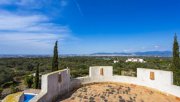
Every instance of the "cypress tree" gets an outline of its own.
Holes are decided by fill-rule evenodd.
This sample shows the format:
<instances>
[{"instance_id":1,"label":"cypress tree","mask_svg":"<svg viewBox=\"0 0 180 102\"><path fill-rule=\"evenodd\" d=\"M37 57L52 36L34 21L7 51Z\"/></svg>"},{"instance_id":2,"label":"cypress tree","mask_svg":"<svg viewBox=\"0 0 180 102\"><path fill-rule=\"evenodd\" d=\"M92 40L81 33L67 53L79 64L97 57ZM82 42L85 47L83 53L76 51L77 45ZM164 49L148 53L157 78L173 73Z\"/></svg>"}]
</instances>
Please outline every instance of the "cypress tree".
<instances>
[{"instance_id":1,"label":"cypress tree","mask_svg":"<svg viewBox=\"0 0 180 102\"><path fill-rule=\"evenodd\" d=\"M54 51L52 64L52 71L57 71L58 69L58 41L55 42Z\"/></svg>"},{"instance_id":2,"label":"cypress tree","mask_svg":"<svg viewBox=\"0 0 180 102\"><path fill-rule=\"evenodd\" d=\"M35 88L38 89L39 87L39 63L37 63L36 71L35 80Z\"/></svg>"},{"instance_id":3,"label":"cypress tree","mask_svg":"<svg viewBox=\"0 0 180 102\"><path fill-rule=\"evenodd\" d=\"M174 37L173 50L173 69L176 70L179 66L180 65L179 60L179 45L177 40L177 36L176 33Z\"/></svg>"}]
</instances>

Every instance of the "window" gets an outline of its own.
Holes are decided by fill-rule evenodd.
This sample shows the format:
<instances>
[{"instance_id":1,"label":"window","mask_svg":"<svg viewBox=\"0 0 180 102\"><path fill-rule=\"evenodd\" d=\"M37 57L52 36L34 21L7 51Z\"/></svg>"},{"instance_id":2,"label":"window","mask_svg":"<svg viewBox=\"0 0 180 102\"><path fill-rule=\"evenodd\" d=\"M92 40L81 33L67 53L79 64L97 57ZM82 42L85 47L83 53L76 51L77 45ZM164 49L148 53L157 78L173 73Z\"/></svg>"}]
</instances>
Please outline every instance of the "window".
<instances>
[{"instance_id":1,"label":"window","mask_svg":"<svg viewBox=\"0 0 180 102\"><path fill-rule=\"evenodd\" d=\"M154 72L150 72L150 78L151 80L155 80Z\"/></svg>"},{"instance_id":2,"label":"window","mask_svg":"<svg viewBox=\"0 0 180 102\"><path fill-rule=\"evenodd\" d=\"M104 73L103 68L101 68L100 71L100 75L102 75L103 77Z\"/></svg>"},{"instance_id":3,"label":"window","mask_svg":"<svg viewBox=\"0 0 180 102\"><path fill-rule=\"evenodd\" d=\"M60 84L62 82L62 78L61 74L59 74L58 81Z\"/></svg>"}]
</instances>

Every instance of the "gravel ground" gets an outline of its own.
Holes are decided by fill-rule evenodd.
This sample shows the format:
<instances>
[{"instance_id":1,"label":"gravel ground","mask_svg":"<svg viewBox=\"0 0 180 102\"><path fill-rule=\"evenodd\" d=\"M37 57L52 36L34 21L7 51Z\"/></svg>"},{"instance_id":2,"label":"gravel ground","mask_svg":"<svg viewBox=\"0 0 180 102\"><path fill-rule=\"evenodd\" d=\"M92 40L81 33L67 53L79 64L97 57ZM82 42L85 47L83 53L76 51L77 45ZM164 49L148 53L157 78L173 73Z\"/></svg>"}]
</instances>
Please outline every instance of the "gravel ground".
<instances>
[{"instance_id":1,"label":"gravel ground","mask_svg":"<svg viewBox=\"0 0 180 102\"><path fill-rule=\"evenodd\" d=\"M170 95L168 95L164 93L162 93L156 90L141 86L134 85L130 84L118 83L95 83L97 84L92 84L86 85L80 88L74 92L69 95L69 97L63 100L60 101L63 102L180 102L180 98Z\"/></svg>"}]
</instances>

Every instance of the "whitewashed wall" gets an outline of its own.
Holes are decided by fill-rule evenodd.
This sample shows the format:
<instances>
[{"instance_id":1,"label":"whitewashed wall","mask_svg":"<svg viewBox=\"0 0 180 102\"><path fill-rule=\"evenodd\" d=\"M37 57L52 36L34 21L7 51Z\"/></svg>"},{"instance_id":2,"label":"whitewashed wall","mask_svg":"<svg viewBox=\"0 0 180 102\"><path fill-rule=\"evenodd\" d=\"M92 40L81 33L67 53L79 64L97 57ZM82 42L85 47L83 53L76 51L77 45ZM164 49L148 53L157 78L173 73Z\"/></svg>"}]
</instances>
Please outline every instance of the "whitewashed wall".
<instances>
[{"instance_id":1,"label":"whitewashed wall","mask_svg":"<svg viewBox=\"0 0 180 102\"><path fill-rule=\"evenodd\" d=\"M113 70L112 66L95 66L89 68L89 76L76 78L74 79L70 79L69 70L66 69L66 70L59 71L48 74L42 76L42 89L40 93L40 94L33 98L30 102L51 102L55 100L56 100L57 97L62 95L65 94L71 90L75 88L79 88L82 84L86 84L96 82L115 82L126 83L144 86L156 89L165 93L174 95L175 96L180 97L180 87L178 86L172 85L173 81L173 73L169 71L154 70L150 69L137 68L137 77L122 76L114 75L113 74ZM155 80L150 80L150 72L154 72L155 78ZM63 75L62 76L62 81L60 84L58 80L59 74ZM103 68L103 70L104 74L102 76L100 73L100 69Z\"/></svg>"},{"instance_id":2,"label":"whitewashed wall","mask_svg":"<svg viewBox=\"0 0 180 102\"><path fill-rule=\"evenodd\" d=\"M120 76L117 75L110 77L107 78L103 77L92 78L87 76L87 77L76 78L79 80L80 80L81 84L87 84L97 82L114 82L125 83L138 85L142 86L146 86L147 87L156 89L167 94L170 94L175 96L180 97L180 87L178 86L173 85L169 85L157 84L159 85L149 82L143 81L135 77L124 76Z\"/></svg>"},{"instance_id":3,"label":"whitewashed wall","mask_svg":"<svg viewBox=\"0 0 180 102\"><path fill-rule=\"evenodd\" d=\"M41 86L42 88L40 93L38 93L40 94L36 96L29 102L53 102L60 96L68 92L69 91L70 83L70 76L68 70L60 70L62 71L58 71L47 74L42 76L42 86ZM59 75L61 75L61 82L59 82Z\"/></svg>"},{"instance_id":4,"label":"whitewashed wall","mask_svg":"<svg viewBox=\"0 0 180 102\"><path fill-rule=\"evenodd\" d=\"M171 94L175 96L180 97L180 87L178 86L173 85L173 73L171 71L167 71L157 70L149 69L137 68L137 77L122 76L114 75L110 74L112 73L112 70L108 70L107 73L108 77L106 76L101 76L99 70L103 66L98 67L99 66L94 67L90 67L90 75L86 77L75 78L81 81L79 82L82 84L86 84L96 82L114 82L127 83L139 85L148 87L156 89L163 92L167 94ZM150 78L150 72L154 72L154 78L156 79L152 80ZM107 69L112 69L109 67L107 67Z\"/></svg>"},{"instance_id":5,"label":"whitewashed wall","mask_svg":"<svg viewBox=\"0 0 180 102\"><path fill-rule=\"evenodd\" d=\"M95 78L98 77L111 77L113 74L113 70L112 66L91 66L89 69L89 77ZM103 69L103 75L100 75L100 70Z\"/></svg>"},{"instance_id":6,"label":"whitewashed wall","mask_svg":"<svg viewBox=\"0 0 180 102\"><path fill-rule=\"evenodd\" d=\"M173 73L171 71L167 71L157 70L151 69L137 68L137 78L143 81L144 81L158 85L172 85L173 83ZM152 80L150 78L150 72L154 72L154 78L156 79Z\"/></svg>"}]
</instances>

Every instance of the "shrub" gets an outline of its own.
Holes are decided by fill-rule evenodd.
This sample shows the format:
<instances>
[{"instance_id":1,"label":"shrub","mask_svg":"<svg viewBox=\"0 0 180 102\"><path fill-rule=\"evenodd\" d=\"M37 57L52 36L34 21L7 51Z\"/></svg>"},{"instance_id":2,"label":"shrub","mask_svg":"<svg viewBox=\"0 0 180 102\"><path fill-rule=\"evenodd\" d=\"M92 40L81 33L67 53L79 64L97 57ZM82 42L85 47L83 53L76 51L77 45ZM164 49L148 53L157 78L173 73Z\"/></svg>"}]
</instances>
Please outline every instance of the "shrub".
<instances>
[{"instance_id":1,"label":"shrub","mask_svg":"<svg viewBox=\"0 0 180 102\"><path fill-rule=\"evenodd\" d=\"M28 88L32 88L33 82L33 76L31 75L29 76L25 76L24 82L25 84Z\"/></svg>"}]
</instances>

